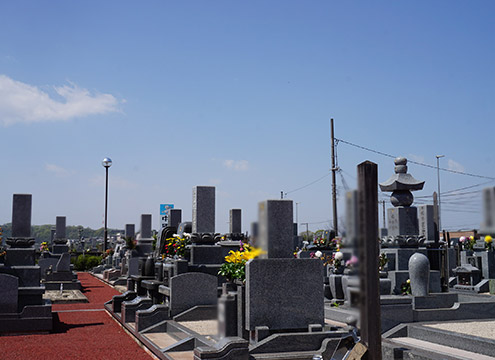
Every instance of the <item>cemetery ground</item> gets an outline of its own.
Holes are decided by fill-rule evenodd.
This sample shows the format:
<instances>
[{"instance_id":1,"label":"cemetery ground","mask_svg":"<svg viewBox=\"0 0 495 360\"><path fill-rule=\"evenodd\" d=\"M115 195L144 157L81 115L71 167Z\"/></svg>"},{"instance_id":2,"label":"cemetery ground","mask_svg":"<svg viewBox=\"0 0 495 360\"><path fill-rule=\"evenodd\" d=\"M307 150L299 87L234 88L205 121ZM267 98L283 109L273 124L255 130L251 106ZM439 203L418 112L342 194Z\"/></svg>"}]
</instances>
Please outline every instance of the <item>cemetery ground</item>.
<instances>
[{"instance_id":1,"label":"cemetery ground","mask_svg":"<svg viewBox=\"0 0 495 360\"><path fill-rule=\"evenodd\" d=\"M79 272L78 277L83 287L82 292L88 298L88 303L62 304L53 304L52 308L54 313L53 328L52 332L44 334L25 334L0 336L0 358L4 360L49 359L124 359L143 360L153 358L134 341L111 316L106 313L103 306L104 302L120 293L88 273Z\"/></svg>"},{"instance_id":2,"label":"cemetery ground","mask_svg":"<svg viewBox=\"0 0 495 360\"><path fill-rule=\"evenodd\" d=\"M0 254L0 333L1 359L137 359L155 357L165 360L253 360L258 359L325 360L374 359L395 360L438 360L495 359L495 252L493 246L495 231L495 187L483 190L485 217L479 233L453 240L446 236L440 241L434 205L413 206L412 191L421 190L424 184L407 173L407 159L396 158L393 176L385 182L378 184L377 165L367 161L358 166L358 189L346 194L347 233L343 239L330 231L324 231L310 244L299 237L294 221L292 199L266 200L258 203L258 222L252 223L250 236L241 232L241 209L230 209L229 234L215 232L215 188L211 186L194 186L192 221L183 221L181 209L170 209L169 223L153 235L151 214L141 214L139 234L133 224L125 224L125 236L103 242L103 258L94 263L90 273L81 272L77 262L72 267L65 216L57 216L51 247L44 243L37 253L31 233L31 194L13 194L12 236L7 237L7 249ZM378 229L378 185L382 191L392 192L388 229ZM65 291L82 291L89 302L76 304L51 302L45 297L58 290L61 297ZM79 244L86 255L88 244Z\"/></svg>"}]
</instances>

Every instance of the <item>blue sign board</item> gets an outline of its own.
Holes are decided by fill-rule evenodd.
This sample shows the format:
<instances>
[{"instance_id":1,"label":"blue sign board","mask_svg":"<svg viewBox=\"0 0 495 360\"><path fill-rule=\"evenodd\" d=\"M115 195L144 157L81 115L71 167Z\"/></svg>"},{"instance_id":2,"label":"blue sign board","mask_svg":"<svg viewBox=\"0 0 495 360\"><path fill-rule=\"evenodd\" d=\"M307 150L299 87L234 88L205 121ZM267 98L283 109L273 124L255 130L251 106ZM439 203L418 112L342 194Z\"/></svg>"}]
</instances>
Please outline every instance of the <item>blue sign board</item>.
<instances>
[{"instance_id":1,"label":"blue sign board","mask_svg":"<svg viewBox=\"0 0 495 360\"><path fill-rule=\"evenodd\" d=\"M169 210L174 208L174 204L160 204L160 221L161 227L165 227L169 225Z\"/></svg>"}]
</instances>

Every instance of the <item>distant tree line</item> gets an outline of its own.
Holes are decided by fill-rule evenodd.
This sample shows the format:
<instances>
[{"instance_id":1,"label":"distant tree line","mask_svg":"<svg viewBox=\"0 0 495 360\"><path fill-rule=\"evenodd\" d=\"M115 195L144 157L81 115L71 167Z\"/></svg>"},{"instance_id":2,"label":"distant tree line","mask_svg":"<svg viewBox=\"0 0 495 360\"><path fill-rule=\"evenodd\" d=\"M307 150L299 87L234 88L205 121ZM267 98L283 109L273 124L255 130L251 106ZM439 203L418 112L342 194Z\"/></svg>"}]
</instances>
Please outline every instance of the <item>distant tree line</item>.
<instances>
[{"instance_id":1,"label":"distant tree line","mask_svg":"<svg viewBox=\"0 0 495 360\"><path fill-rule=\"evenodd\" d=\"M97 237L103 238L104 232L104 228L100 228L95 230L88 227L78 226L66 226L66 235L68 239L79 239L80 237L87 238ZM47 224L49 225L36 225L32 226L31 231L31 236L35 238L37 244L39 244L46 241L46 242L50 243L51 237L51 229L54 228L54 225ZM6 224L0 225L3 230L3 239L6 240L6 238L11 237L12 226L11 222ZM124 233L124 230L116 229L108 229L109 236L115 236L119 233Z\"/></svg>"}]
</instances>

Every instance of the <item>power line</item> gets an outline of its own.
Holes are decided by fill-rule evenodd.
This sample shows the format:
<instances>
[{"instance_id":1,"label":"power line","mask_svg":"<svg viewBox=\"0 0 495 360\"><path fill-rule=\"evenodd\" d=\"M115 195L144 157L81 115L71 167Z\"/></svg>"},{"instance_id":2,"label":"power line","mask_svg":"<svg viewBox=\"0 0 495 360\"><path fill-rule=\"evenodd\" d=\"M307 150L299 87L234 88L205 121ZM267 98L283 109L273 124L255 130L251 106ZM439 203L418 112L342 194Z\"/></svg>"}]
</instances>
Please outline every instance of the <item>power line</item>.
<instances>
[{"instance_id":1,"label":"power line","mask_svg":"<svg viewBox=\"0 0 495 360\"><path fill-rule=\"evenodd\" d=\"M398 157L376 150L372 149L359 145L340 139L335 139L346 144L352 146L371 152L384 156L391 158L396 158ZM488 179L495 181L495 178L482 175L475 174L463 172L455 170L447 169L443 168L439 168L439 170L452 173L473 177ZM437 169L437 167L433 165L417 162L412 160L408 160L408 162L421 166L428 167L428 168Z\"/></svg>"},{"instance_id":2,"label":"power line","mask_svg":"<svg viewBox=\"0 0 495 360\"><path fill-rule=\"evenodd\" d=\"M488 184L494 182L492 181L489 181L485 182L478 184L457 189L452 190L444 192L443 194L446 194L462 190L464 190L480 186Z\"/></svg>"},{"instance_id":3,"label":"power line","mask_svg":"<svg viewBox=\"0 0 495 360\"><path fill-rule=\"evenodd\" d=\"M443 197L459 197L467 195L477 194L478 196L470 196L471 198L475 198L481 195L481 193L478 189L478 191L474 191L461 193L446 193L448 194L443 193L441 194L443 199ZM424 198L423 199L432 197L432 195L424 195L426 196L422 196L414 197L418 199Z\"/></svg>"},{"instance_id":4,"label":"power line","mask_svg":"<svg viewBox=\"0 0 495 360\"><path fill-rule=\"evenodd\" d=\"M305 185L290 191L286 192L285 191L285 195L301 190L314 184L320 181L325 178L331 174L329 171L328 173L321 177Z\"/></svg>"}]
</instances>

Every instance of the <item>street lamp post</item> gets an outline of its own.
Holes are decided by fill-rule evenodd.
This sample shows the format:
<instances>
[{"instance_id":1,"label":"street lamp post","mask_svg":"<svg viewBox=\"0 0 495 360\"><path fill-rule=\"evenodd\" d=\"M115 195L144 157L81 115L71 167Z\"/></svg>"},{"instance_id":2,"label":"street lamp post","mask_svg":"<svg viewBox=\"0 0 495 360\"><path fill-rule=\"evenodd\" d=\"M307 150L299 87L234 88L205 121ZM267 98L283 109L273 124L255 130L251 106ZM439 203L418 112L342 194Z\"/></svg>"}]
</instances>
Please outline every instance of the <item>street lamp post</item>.
<instances>
[{"instance_id":1,"label":"street lamp post","mask_svg":"<svg viewBox=\"0 0 495 360\"><path fill-rule=\"evenodd\" d=\"M438 190L438 230L439 232L442 230L441 223L441 203L440 184L440 176L439 159L445 156L446 155L436 155L437 163L437 170Z\"/></svg>"},{"instance_id":2,"label":"street lamp post","mask_svg":"<svg viewBox=\"0 0 495 360\"><path fill-rule=\"evenodd\" d=\"M298 219L298 206L300 203L301 202L297 202L295 203L296 207L296 218L297 230L299 234L299 229L298 224L299 226ZM299 235L298 233L297 236Z\"/></svg>"},{"instance_id":3,"label":"street lamp post","mask_svg":"<svg viewBox=\"0 0 495 360\"><path fill-rule=\"evenodd\" d=\"M111 165L112 165L112 160L107 157L103 159L102 164L106 171L105 192L105 212L104 233L104 237L103 252L106 252L107 248L108 231L107 228L107 219L108 199L108 170Z\"/></svg>"}]
</instances>

